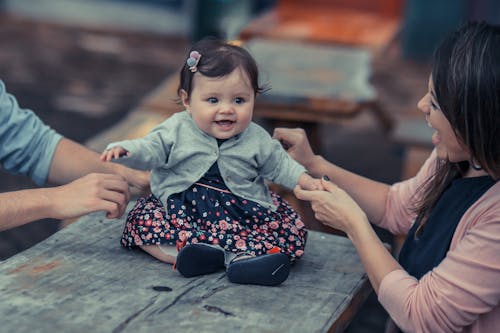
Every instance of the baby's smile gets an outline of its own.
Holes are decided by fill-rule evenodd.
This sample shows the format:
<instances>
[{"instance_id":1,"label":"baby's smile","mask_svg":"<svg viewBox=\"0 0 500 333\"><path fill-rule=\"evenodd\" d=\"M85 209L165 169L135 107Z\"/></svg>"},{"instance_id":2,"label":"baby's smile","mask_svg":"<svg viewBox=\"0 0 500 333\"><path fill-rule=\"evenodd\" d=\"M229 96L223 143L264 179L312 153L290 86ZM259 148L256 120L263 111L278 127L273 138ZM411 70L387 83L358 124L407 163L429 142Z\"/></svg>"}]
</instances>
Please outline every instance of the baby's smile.
<instances>
[{"instance_id":1,"label":"baby's smile","mask_svg":"<svg viewBox=\"0 0 500 333\"><path fill-rule=\"evenodd\" d=\"M235 123L235 121L231 120L219 120L215 121L216 124L222 127L228 127Z\"/></svg>"}]
</instances>

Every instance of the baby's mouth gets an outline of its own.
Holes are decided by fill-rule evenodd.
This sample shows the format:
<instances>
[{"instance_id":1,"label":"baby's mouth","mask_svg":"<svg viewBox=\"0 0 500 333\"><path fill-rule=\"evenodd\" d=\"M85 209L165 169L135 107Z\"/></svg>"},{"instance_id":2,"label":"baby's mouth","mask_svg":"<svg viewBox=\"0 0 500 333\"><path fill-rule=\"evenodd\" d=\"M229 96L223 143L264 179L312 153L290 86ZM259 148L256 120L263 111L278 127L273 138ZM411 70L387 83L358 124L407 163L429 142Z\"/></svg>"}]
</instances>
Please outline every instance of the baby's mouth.
<instances>
[{"instance_id":1,"label":"baby's mouth","mask_svg":"<svg viewBox=\"0 0 500 333\"><path fill-rule=\"evenodd\" d=\"M215 121L216 124L220 126L229 126L236 122L235 121L227 120L218 120L220 121Z\"/></svg>"}]
</instances>

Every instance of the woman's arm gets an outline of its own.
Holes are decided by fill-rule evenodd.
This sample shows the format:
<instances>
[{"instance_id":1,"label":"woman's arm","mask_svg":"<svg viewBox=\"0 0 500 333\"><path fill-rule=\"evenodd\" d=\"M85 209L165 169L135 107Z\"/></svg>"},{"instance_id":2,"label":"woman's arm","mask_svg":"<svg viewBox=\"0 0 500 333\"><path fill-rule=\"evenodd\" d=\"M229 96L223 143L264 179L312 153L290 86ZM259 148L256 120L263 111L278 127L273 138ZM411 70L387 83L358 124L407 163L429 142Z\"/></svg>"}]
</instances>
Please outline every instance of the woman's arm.
<instances>
[{"instance_id":1,"label":"woman's arm","mask_svg":"<svg viewBox=\"0 0 500 333\"><path fill-rule=\"evenodd\" d=\"M365 213L357 203L342 189L330 182L323 179L322 184L324 191L307 191L298 186L293 190L298 199L310 201L316 218L324 224L336 229L344 231L351 240L356 248L373 288L377 292L382 281L386 275L393 271L401 268L401 267L381 242L371 226Z\"/></svg>"},{"instance_id":2,"label":"woman's arm","mask_svg":"<svg viewBox=\"0 0 500 333\"><path fill-rule=\"evenodd\" d=\"M322 156L314 154L307 139L305 131L299 128L295 129L275 128L273 137L282 142L291 156L305 167L314 176L320 178L326 174L331 181L347 192L359 205L366 213L370 221L377 224L384 215L387 195L389 189L389 185L383 183L374 181L358 175L341 168L325 160Z\"/></svg>"}]
</instances>

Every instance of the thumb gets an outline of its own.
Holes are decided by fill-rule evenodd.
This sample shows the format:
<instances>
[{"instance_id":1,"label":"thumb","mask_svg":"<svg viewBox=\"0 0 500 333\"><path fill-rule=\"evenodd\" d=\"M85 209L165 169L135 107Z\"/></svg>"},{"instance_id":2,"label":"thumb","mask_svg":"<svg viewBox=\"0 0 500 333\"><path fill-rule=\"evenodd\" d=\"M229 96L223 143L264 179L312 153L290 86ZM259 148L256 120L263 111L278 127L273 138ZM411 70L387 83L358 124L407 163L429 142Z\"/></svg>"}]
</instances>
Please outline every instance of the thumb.
<instances>
[{"instance_id":1,"label":"thumb","mask_svg":"<svg viewBox=\"0 0 500 333\"><path fill-rule=\"evenodd\" d=\"M294 193L297 198L301 200L309 200L310 195L307 194L310 192L303 189L302 189L300 185L296 185L294 189Z\"/></svg>"},{"instance_id":2,"label":"thumb","mask_svg":"<svg viewBox=\"0 0 500 333\"><path fill-rule=\"evenodd\" d=\"M324 189L325 190L329 192L333 192L336 186L336 185L329 181L328 175L327 177L326 175L321 178L321 183Z\"/></svg>"}]
</instances>

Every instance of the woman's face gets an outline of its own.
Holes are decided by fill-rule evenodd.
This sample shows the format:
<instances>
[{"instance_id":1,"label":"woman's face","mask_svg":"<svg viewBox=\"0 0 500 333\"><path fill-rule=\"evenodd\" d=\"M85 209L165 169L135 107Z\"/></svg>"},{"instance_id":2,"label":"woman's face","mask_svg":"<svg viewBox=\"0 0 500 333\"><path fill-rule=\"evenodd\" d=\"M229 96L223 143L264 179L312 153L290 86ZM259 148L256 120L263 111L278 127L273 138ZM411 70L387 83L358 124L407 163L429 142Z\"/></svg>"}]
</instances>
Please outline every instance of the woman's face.
<instances>
[{"instance_id":1,"label":"woman's face","mask_svg":"<svg viewBox=\"0 0 500 333\"><path fill-rule=\"evenodd\" d=\"M467 148L458 140L449 122L441 110L437 101L431 76L428 85L428 91L417 104L418 107L425 115L428 125L434 129L435 131L432 137L432 142L436 149L438 158L452 162L470 161L470 155Z\"/></svg>"}]
</instances>

